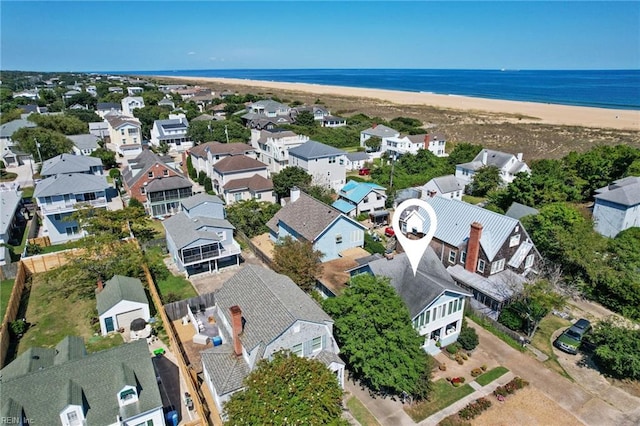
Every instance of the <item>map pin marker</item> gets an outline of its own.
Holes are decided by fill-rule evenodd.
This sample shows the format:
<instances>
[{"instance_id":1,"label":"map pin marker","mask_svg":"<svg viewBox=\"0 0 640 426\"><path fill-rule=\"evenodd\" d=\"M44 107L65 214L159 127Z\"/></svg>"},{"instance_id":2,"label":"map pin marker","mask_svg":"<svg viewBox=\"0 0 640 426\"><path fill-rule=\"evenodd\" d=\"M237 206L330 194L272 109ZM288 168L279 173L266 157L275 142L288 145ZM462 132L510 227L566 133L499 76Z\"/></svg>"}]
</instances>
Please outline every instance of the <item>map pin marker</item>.
<instances>
[{"instance_id":1,"label":"map pin marker","mask_svg":"<svg viewBox=\"0 0 640 426\"><path fill-rule=\"evenodd\" d=\"M412 268L415 277L418 266L435 233L437 222L436 214L432 206L425 201L420 199L409 199L401 203L397 208L394 213L392 221L392 226L398 241L402 246L406 254ZM401 214L409 207L416 207L420 208L426 212L429 218L430 227L423 237L418 240L412 240L404 236L399 223ZM421 230L422 229L424 233L424 217Z\"/></svg>"}]
</instances>

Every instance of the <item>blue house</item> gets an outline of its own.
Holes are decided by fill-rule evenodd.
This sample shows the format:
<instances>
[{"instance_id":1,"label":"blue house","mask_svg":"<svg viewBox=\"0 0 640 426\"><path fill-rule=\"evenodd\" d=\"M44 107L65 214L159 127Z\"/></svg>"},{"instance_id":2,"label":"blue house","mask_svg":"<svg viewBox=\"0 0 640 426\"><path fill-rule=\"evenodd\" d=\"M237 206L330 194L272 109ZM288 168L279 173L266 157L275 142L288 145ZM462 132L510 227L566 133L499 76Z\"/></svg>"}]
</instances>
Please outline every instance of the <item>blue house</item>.
<instances>
[{"instance_id":1,"label":"blue house","mask_svg":"<svg viewBox=\"0 0 640 426\"><path fill-rule=\"evenodd\" d=\"M339 258L341 252L348 249L363 246L366 227L342 213L338 210L321 202L302 192L294 187L291 191L291 202L281 209L267 224L270 231L270 236L274 243L288 235L297 240L307 241L313 244L314 249L321 251L323 255L322 261L324 262Z\"/></svg>"},{"instance_id":2,"label":"blue house","mask_svg":"<svg viewBox=\"0 0 640 426\"><path fill-rule=\"evenodd\" d=\"M366 182L357 182L350 179L344 187L339 191L339 199L334 202L332 206L351 217L355 217L363 213L370 213L376 211L382 211L384 210L387 197L385 192L385 188L377 184Z\"/></svg>"},{"instance_id":3,"label":"blue house","mask_svg":"<svg viewBox=\"0 0 640 426\"><path fill-rule=\"evenodd\" d=\"M424 254L414 275L405 252L390 259L380 257L358 266L348 271L352 277L362 273L368 273L378 277L388 277L391 285L403 300L409 311L413 326L424 339L423 348L428 354L435 355L440 351L440 347L444 347L455 342L459 335L462 325L466 300L471 294L458 287L449 275L437 256L429 246Z\"/></svg>"}]
</instances>

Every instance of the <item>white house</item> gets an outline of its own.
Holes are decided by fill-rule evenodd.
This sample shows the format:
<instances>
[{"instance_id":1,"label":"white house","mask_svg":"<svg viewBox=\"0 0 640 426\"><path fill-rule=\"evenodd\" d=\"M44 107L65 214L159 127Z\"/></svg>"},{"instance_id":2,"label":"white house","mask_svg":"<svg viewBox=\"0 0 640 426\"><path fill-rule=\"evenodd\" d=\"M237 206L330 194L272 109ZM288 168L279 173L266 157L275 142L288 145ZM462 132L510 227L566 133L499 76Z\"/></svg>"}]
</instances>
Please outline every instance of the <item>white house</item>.
<instances>
[{"instance_id":1,"label":"white house","mask_svg":"<svg viewBox=\"0 0 640 426\"><path fill-rule=\"evenodd\" d=\"M129 96L133 97L142 93L145 90L141 87L135 86L129 86L131 87L127 87L127 91L128 95Z\"/></svg>"},{"instance_id":2,"label":"white house","mask_svg":"<svg viewBox=\"0 0 640 426\"><path fill-rule=\"evenodd\" d=\"M235 143L208 142L197 145L188 151L193 166L197 172L205 172L207 176L212 177L213 166L218 162L228 157L233 156L242 155L254 159L257 157L255 149L253 147L243 143Z\"/></svg>"},{"instance_id":3,"label":"white house","mask_svg":"<svg viewBox=\"0 0 640 426\"><path fill-rule=\"evenodd\" d=\"M387 138L400 136L400 132L393 129L384 125L373 124L372 127L364 130L360 134L360 147L366 147L365 142L372 137L377 137L381 139L383 144Z\"/></svg>"},{"instance_id":4,"label":"white house","mask_svg":"<svg viewBox=\"0 0 640 426\"><path fill-rule=\"evenodd\" d=\"M497 167L500 171L500 176L504 185L511 183L515 179L515 175L520 172L531 173L530 168L523 161L522 152L516 155L487 149L483 149L471 162L456 165L456 169L455 176L468 184L472 181L475 174L480 168L491 166Z\"/></svg>"},{"instance_id":5,"label":"white house","mask_svg":"<svg viewBox=\"0 0 640 426\"><path fill-rule=\"evenodd\" d=\"M133 116L133 111L137 108L142 108L145 106L144 99L139 96L128 96L123 98L121 102L122 110L123 115L128 116Z\"/></svg>"},{"instance_id":6,"label":"white house","mask_svg":"<svg viewBox=\"0 0 640 426\"><path fill-rule=\"evenodd\" d=\"M273 184L269 176L266 165L252 158L241 155L229 156L215 163L212 167L212 174L211 176L213 187L220 196L228 203L254 198L263 201L276 202L275 197L273 194Z\"/></svg>"},{"instance_id":7,"label":"white house","mask_svg":"<svg viewBox=\"0 0 640 426\"><path fill-rule=\"evenodd\" d=\"M438 157L442 157L446 156L445 149L446 142L441 136L433 134L422 134L418 135L411 135L391 137L385 138L381 144L381 152L388 152L390 156L394 156L398 157L404 154L410 153L415 155L420 150L424 149L428 150Z\"/></svg>"},{"instance_id":8,"label":"white house","mask_svg":"<svg viewBox=\"0 0 640 426\"><path fill-rule=\"evenodd\" d=\"M437 196L454 199L461 200L466 186L464 181L452 175L446 175L438 177L432 179L422 187L422 194L421 198L424 200L431 197Z\"/></svg>"},{"instance_id":9,"label":"white house","mask_svg":"<svg viewBox=\"0 0 640 426\"><path fill-rule=\"evenodd\" d=\"M150 318L150 313L148 301L142 284L139 279L117 275L114 275L111 279L103 283L99 280L96 297L97 307L102 336L106 335L111 332L116 331L122 328L129 330L132 321L136 319L143 319L146 323Z\"/></svg>"},{"instance_id":10,"label":"white house","mask_svg":"<svg viewBox=\"0 0 640 426\"><path fill-rule=\"evenodd\" d=\"M353 152L346 154L346 170L348 171L359 170L365 167L365 164L371 160L371 155L365 152Z\"/></svg>"},{"instance_id":11,"label":"white house","mask_svg":"<svg viewBox=\"0 0 640 426\"><path fill-rule=\"evenodd\" d=\"M384 210L387 197L385 188L376 184L368 182L358 182L351 180L338 192L338 199L331 205L335 208L351 217L356 217L361 214Z\"/></svg>"},{"instance_id":12,"label":"white house","mask_svg":"<svg viewBox=\"0 0 640 426\"><path fill-rule=\"evenodd\" d=\"M275 352L286 349L298 356L315 359L326 365L334 374L340 386L344 387L344 362L337 356L340 350L333 336L333 320L303 291L289 278L262 267L254 265L247 265L225 282L215 294L215 308L212 312L219 329L222 344L201 352L204 382L210 391L220 413L233 393L243 389L243 381L261 359L269 359Z\"/></svg>"},{"instance_id":13,"label":"white house","mask_svg":"<svg viewBox=\"0 0 640 426\"><path fill-rule=\"evenodd\" d=\"M251 144L257 151L257 159L267 165L268 168L271 173L278 173L284 168L288 166L290 161L289 156L289 150L297 147L308 141L310 137L303 135L299 135L291 131L279 129L267 130L263 130L251 129Z\"/></svg>"},{"instance_id":14,"label":"white house","mask_svg":"<svg viewBox=\"0 0 640 426\"><path fill-rule=\"evenodd\" d=\"M612 184L596 190L595 201L593 209L593 215L595 230L602 235L613 238L620 232L631 227L640 227L640 177L632 176L614 181Z\"/></svg>"},{"instance_id":15,"label":"white house","mask_svg":"<svg viewBox=\"0 0 640 426\"><path fill-rule=\"evenodd\" d=\"M320 123L322 127L343 127L347 125L347 121L345 118L336 116L328 115L324 117L323 117Z\"/></svg>"},{"instance_id":16,"label":"white house","mask_svg":"<svg viewBox=\"0 0 640 426\"><path fill-rule=\"evenodd\" d=\"M151 145L158 147L163 142L169 144L170 150L183 151L192 147L193 143L190 139L187 134L189 127L189 123L183 113L178 115L170 115L170 118L165 120L155 120L151 132L151 137L150 141Z\"/></svg>"},{"instance_id":17,"label":"white house","mask_svg":"<svg viewBox=\"0 0 640 426\"><path fill-rule=\"evenodd\" d=\"M83 134L79 135L73 135L66 137L72 141L74 146L72 148L75 155L89 156L89 155L99 148L98 142L101 138L93 134Z\"/></svg>"},{"instance_id":18,"label":"white house","mask_svg":"<svg viewBox=\"0 0 640 426\"><path fill-rule=\"evenodd\" d=\"M313 140L309 140L303 144L289 150L290 161L289 165L300 167L305 170L312 176L312 183L330 189L337 191L345 184L346 174L346 152Z\"/></svg>"},{"instance_id":19,"label":"white house","mask_svg":"<svg viewBox=\"0 0 640 426\"><path fill-rule=\"evenodd\" d=\"M415 276L404 252L390 259L380 258L361 265L349 271L351 276L363 273L369 273L377 277L389 277L391 285L403 300L409 311L413 326L424 339L423 349L432 356L439 352L440 348L455 342L459 335L462 325L466 300L471 295L458 287L449 275L430 246L425 252L418 266Z\"/></svg>"}]
</instances>

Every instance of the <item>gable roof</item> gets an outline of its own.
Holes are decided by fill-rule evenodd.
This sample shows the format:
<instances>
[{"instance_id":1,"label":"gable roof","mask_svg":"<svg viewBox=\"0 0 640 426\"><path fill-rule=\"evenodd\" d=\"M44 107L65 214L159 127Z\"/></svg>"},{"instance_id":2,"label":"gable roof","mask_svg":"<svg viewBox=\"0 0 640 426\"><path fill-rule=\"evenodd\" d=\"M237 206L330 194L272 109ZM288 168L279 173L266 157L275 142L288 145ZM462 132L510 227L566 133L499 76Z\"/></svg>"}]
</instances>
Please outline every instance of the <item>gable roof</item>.
<instances>
[{"instance_id":1,"label":"gable roof","mask_svg":"<svg viewBox=\"0 0 640 426\"><path fill-rule=\"evenodd\" d=\"M260 130L260 136L257 142L265 143L270 138L275 139L279 139L287 137L292 137L299 136L295 132L288 130L280 129L276 129L266 130Z\"/></svg>"},{"instance_id":2,"label":"gable roof","mask_svg":"<svg viewBox=\"0 0 640 426\"><path fill-rule=\"evenodd\" d=\"M313 243L327 227L333 223L340 216L357 225L364 228L361 224L343 215L340 211L317 200L301 191L299 198L295 201L286 205L275 214L267 223L268 228L277 233L280 222L285 224L294 230L303 238L308 241Z\"/></svg>"},{"instance_id":3,"label":"gable roof","mask_svg":"<svg viewBox=\"0 0 640 426\"><path fill-rule=\"evenodd\" d=\"M526 163L519 161L515 155L498 151L487 149L482 149L471 162L457 165L456 167L472 170L477 170L486 166L495 166L502 170L513 160L515 160L513 166L508 171L513 174L517 173L521 169L526 166ZM485 152L487 157L485 164L484 159Z\"/></svg>"},{"instance_id":4,"label":"gable roof","mask_svg":"<svg viewBox=\"0 0 640 426\"><path fill-rule=\"evenodd\" d=\"M204 350L200 354L203 367L207 371L216 390L219 395L224 395L242 388L244 379L250 372L249 366L244 360L244 358L235 356L232 344L223 344L223 345Z\"/></svg>"},{"instance_id":5,"label":"gable roof","mask_svg":"<svg viewBox=\"0 0 640 426\"><path fill-rule=\"evenodd\" d=\"M289 155L309 160L310 159L321 158L346 154L346 152L341 150L319 142L310 140L302 144L289 150Z\"/></svg>"},{"instance_id":6,"label":"gable roof","mask_svg":"<svg viewBox=\"0 0 640 426\"><path fill-rule=\"evenodd\" d=\"M207 203L216 204L225 204L218 196L212 195L203 192L191 196L191 197L181 200L181 204L185 209L190 210L193 208L202 204L209 204Z\"/></svg>"},{"instance_id":7,"label":"gable roof","mask_svg":"<svg viewBox=\"0 0 640 426\"><path fill-rule=\"evenodd\" d=\"M406 253L399 254L390 259L382 258L369 262L368 267L375 276L384 276L390 278L390 283L406 304L412 318L419 314L443 293L447 291L469 296L469 294L456 285L431 247L428 247L420 261L416 275L414 275Z\"/></svg>"},{"instance_id":8,"label":"gable roof","mask_svg":"<svg viewBox=\"0 0 640 426\"><path fill-rule=\"evenodd\" d=\"M617 180L613 183L605 187L597 189L594 198L597 200L603 200L630 207L635 205L640 204L640 177L630 176L625 178Z\"/></svg>"},{"instance_id":9,"label":"gable roof","mask_svg":"<svg viewBox=\"0 0 640 426\"><path fill-rule=\"evenodd\" d=\"M184 212L179 212L162 222L167 234L172 240L178 250L187 246L198 240L220 241L220 238L214 230L214 228L231 229L236 229L233 225L225 219L213 218L200 216L190 217Z\"/></svg>"},{"instance_id":10,"label":"gable roof","mask_svg":"<svg viewBox=\"0 0 640 426\"><path fill-rule=\"evenodd\" d=\"M370 192L375 191L385 191L387 190L383 187L374 183L366 182L358 182L353 180L349 180L342 188L339 193L339 196L347 199L356 203L358 203L367 196Z\"/></svg>"},{"instance_id":11,"label":"gable roof","mask_svg":"<svg viewBox=\"0 0 640 426\"><path fill-rule=\"evenodd\" d=\"M343 213L346 214L356 209L356 205L353 204L343 199L339 199L332 203L332 207L333 207Z\"/></svg>"},{"instance_id":12,"label":"gable roof","mask_svg":"<svg viewBox=\"0 0 640 426\"><path fill-rule=\"evenodd\" d=\"M361 133L382 138L390 137L394 136L399 135L398 131L394 129L384 125L376 125L372 127L364 130Z\"/></svg>"},{"instance_id":13,"label":"gable roof","mask_svg":"<svg viewBox=\"0 0 640 426\"><path fill-rule=\"evenodd\" d=\"M458 247L468 239L471 223L478 222L483 225L482 235L480 241L481 246L490 261L492 260L516 226L520 224L518 220L505 216L465 202L441 197L430 197L425 200L432 206L438 218L438 222L434 237L453 246Z\"/></svg>"},{"instance_id":14,"label":"gable roof","mask_svg":"<svg viewBox=\"0 0 640 426\"><path fill-rule=\"evenodd\" d=\"M81 150L86 150L91 149L89 150L97 149L100 138L98 136L91 134L82 134L78 135L71 135L66 137L71 140L76 147Z\"/></svg>"},{"instance_id":15,"label":"gable roof","mask_svg":"<svg viewBox=\"0 0 640 426\"><path fill-rule=\"evenodd\" d=\"M80 173L71 173L67 174L58 174L47 178L36 184L36 188L34 192L34 198L69 194L74 194L104 191L110 187L105 176Z\"/></svg>"},{"instance_id":16,"label":"gable roof","mask_svg":"<svg viewBox=\"0 0 640 426\"><path fill-rule=\"evenodd\" d=\"M59 419L60 412L80 394L86 403L86 424L112 424L118 416L129 418L162 407L162 402L156 380L156 376L146 341L143 339L54 365L14 378L7 379L4 371L12 365L10 364L2 370L2 394L11 395L14 408L21 407L25 415L31 422L41 424L51 424L53 419ZM138 384L138 402L120 408L117 400L118 392L124 387L123 372L126 367ZM12 407L3 404L3 413ZM52 397L52 390L59 390L59 393Z\"/></svg>"},{"instance_id":17,"label":"gable roof","mask_svg":"<svg viewBox=\"0 0 640 426\"><path fill-rule=\"evenodd\" d=\"M15 214L22 201L22 191L12 190L10 191L0 191L0 234L6 234L8 230L9 226L12 222ZM6 240L4 243L8 243Z\"/></svg>"},{"instance_id":18,"label":"gable roof","mask_svg":"<svg viewBox=\"0 0 640 426\"><path fill-rule=\"evenodd\" d=\"M111 279L105 282L104 289L96 295L97 306L98 314L101 315L110 309L118 303L122 301L130 301L140 303L148 304L148 302L142 283L139 279L118 275L114 275Z\"/></svg>"},{"instance_id":19,"label":"gable roof","mask_svg":"<svg viewBox=\"0 0 640 426\"><path fill-rule=\"evenodd\" d=\"M147 149L143 149L141 153L133 159L129 161L129 167L125 168L122 173L123 178L128 187L131 187L134 183L143 178L146 178L146 172L152 167L157 164L159 164L182 176L182 174L168 165L165 161L166 157L161 157ZM135 169L136 173L133 172Z\"/></svg>"},{"instance_id":20,"label":"gable roof","mask_svg":"<svg viewBox=\"0 0 640 426\"><path fill-rule=\"evenodd\" d=\"M149 181L146 187L146 193L154 192L170 190L174 189L187 188L192 188L193 185L191 181L182 176L178 175L163 177L165 176L156 177Z\"/></svg>"},{"instance_id":21,"label":"gable roof","mask_svg":"<svg viewBox=\"0 0 640 426\"><path fill-rule=\"evenodd\" d=\"M235 305L240 307L245 321L245 327L240 339L246 350L251 351L260 344L266 345L272 342L297 321L307 321L315 323L333 323L333 321L299 286L286 276L256 265L247 265L225 282L215 295L218 312L226 317L229 325L231 322L229 308Z\"/></svg>"},{"instance_id":22,"label":"gable roof","mask_svg":"<svg viewBox=\"0 0 640 426\"><path fill-rule=\"evenodd\" d=\"M154 120L154 126L158 131L160 137L171 136L175 136L166 132L170 131L180 131L186 133L189 127L188 119L184 118L180 118L176 119Z\"/></svg>"},{"instance_id":23,"label":"gable roof","mask_svg":"<svg viewBox=\"0 0 640 426\"><path fill-rule=\"evenodd\" d=\"M463 182L454 175L446 175L431 179L430 183L433 182L441 193L445 194L447 193L464 190L465 186ZM428 185L428 183L424 186Z\"/></svg>"},{"instance_id":24,"label":"gable roof","mask_svg":"<svg viewBox=\"0 0 640 426\"><path fill-rule=\"evenodd\" d=\"M117 130L119 128L127 125L137 127L141 127L141 124L139 120L133 117L124 116L116 115L108 115L104 117L108 122L111 127Z\"/></svg>"},{"instance_id":25,"label":"gable roof","mask_svg":"<svg viewBox=\"0 0 640 426\"><path fill-rule=\"evenodd\" d=\"M41 176L49 176L62 173L81 173L90 172L91 167L102 167L102 161L98 158L86 156L74 155L64 153L44 161L41 170Z\"/></svg>"},{"instance_id":26,"label":"gable roof","mask_svg":"<svg viewBox=\"0 0 640 426\"><path fill-rule=\"evenodd\" d=\"M507 216L519 220L523 217L529 215L534 215L540 213L537 209L515 202L513 202L505 214Z\"/></svg>"},{"instance_id":27,"label":"gable roof","mask_svg":"<svg viewBox=\"0 0 640 426\"><path fill-rule=\"evenodd\" d=\"M213 169L221 174L252 170L266 170L267 166L263 163L255 159L242 155L231 155L219 161L213 165Z\"/></svg>"},{"instance_id":28,"label":"gable roof","mask_svg":"<svg viewBox=\"0 0 640 426\"><path fill-rule=\"evenodd\" d=\"M29 120L21 119L17 119L0 125L0 137L6 138L10 138L16 131L24 127L31 128L37 127L37 125Z\"/></svg>"},{"instance_id":29,"label":"gable roof","mask_svg":"<svg viewBox=\"0 0 640 426\"><path fill-rule=\"evenodd\" d=\"M349 161L353 162L357 161L368 160L372 157L368 154L365 152L354 152L352 153L347 153L346 156Z\"/></svg>"},{"instance_id":30,"label":"gable roof","mask_svg":"<svg viewBox=\"0 0 640 426\"><path fill-rule=\"evenodd\" d=\"M223 143L214 141L198 145L191 148L189 152L194 155L199 157L206 158L208 152L214 155L236 155L245 154L251 152L255 152L255 149L250 145L243 143Z\"/></svg>"},{"instance_id":31,"label":"gable roof","mask_svg":"<svg viewBox=\"0 0 640 426\"><path fill-rule=\"evenodd\" d=\"M271 179L264 178L263 176L256 174L251 177L239 179L235 179L230 181L223 186L226 191L235 191L243 189L247 189L254 192L257 191L265 191L273 189L273 183Z\"/></svg>"}]
</instances>

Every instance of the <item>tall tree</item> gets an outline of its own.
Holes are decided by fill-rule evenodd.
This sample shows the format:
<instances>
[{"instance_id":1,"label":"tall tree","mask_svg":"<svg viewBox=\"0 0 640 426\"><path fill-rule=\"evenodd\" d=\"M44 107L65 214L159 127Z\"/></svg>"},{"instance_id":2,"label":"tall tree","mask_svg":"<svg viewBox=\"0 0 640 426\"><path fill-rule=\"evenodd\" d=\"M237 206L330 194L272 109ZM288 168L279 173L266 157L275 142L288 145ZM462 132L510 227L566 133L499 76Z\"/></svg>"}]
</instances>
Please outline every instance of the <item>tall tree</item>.
<instances>
[{"instance_id":1,"label":"tall tree","mask_svg":"<svg viewBox=\"0 0 640 426\"><path fill-rule=\"evenodd\" d=\"M117 163L115 155L115 152L104 148L99 148L91 153L91 157L99 158L102 162L103 166L108 170L117 167Z\"/></svg>"},{"instance_id":2,"label":"tall tree","mask_svg":"<svg viewBox=\"0 0 640 426\"><path fill-rule=\"evenodd\" d=\"M295 121L296 125L308 127L313 127L317 126L317 124L315 120L312 112L308 111L302 111L296 116Z\"/></svg>"},{"instance_id":3,"label":"tall tree","mask_svg":"<svg viewBox=\"0 0 640 426\"><path fill-rule=\"evenodd\" d=\"M250 238L268 232L266 224L275 214L281 208L280 204L251 199L232 203L226 210L229 222L235 226L237 230L242 232Z\"/></svg>"},{"instance_id":4,"label":"tall tree","mask_svg":"<svg viewBox=\"0 0 640 426\"><path fill-rule=\"evenodd\" d=\"M376 152L380 149L381 145L381 138L376 136L371 137L365 141L365 146L367 147L371 149L369 150Z\"/></svg>"},{"instance_id":5,"label":"tall tree","mask_svg":"<svg viewBox=\"0 0 640 426\"><path fill-rule=\"evenodd\" d=\"M274 191L279 198L283 198L289 196L291 188L295 186L299 187L306 187L311 184L312 177L303 169L297 166L288 167L277 173L272 176Z\"/></svg>"},{"instance_id":6,"label":"tall tree","mask_svg":"<svg viewBox=\"0 0 640 426\"><path fill-rule=\"evenodd\" d=\"M35 160L39 161L41 156L43 161L63 153L70 153L74 144L62 134L51 130L38 127L33 128L22 128L18 130L13 134L12 138L20 150L32 155Z\"/></svg>"},{"instance_id":7,"label":"tall tree","mask_svg":"<svg viewBox=\"0 0 640 426\"><path fill-rule=\"evenodd\" d=\"M67 135L72 135L88 133L88 125L77 117L70 115L52 115L30 114L29 120L34 122L40 127L58 132Z\"/></svg>"},{"instance_id":8,"label":"tall tree","mask_svg":"<svg viewBox=\"0 0 640 426\"><path fill-rule=\"evenodd\" d=\"M483 148L482 145L478 145L469 143L459 143L455 145L448 158L449 163L454 166L457 164L461 164L469 162L473 160L480 152Z\"/></svg>"},{"instance_id":9,"label":"tall tree","mask_svg":"<svg viewBox=\"0 0 640 426\"><path fill-rule=\"evenodd\" d=\"M324 254L318 250L315 250L310 242L295 240L289 236L287 236L275 245L273 255L273 266L276 271L289 277L302 289L307 292L311 291L315 288L316 278L322 271L321 260Z\"/></svg>"},{"instance_id":10,"label":"tall tree","mask_svg":"<svg viewBox=\"0 0 640 426\"><path fill-rule=\"evenodd\" d=\"M142 133L144 137L149 139L151 136L151 130L153 127L154 121L168 118L170 110L168 107L155 105L146 105L143 107L134 109L133 115L140 120L142 129Z\"/></svg>"},{"instance_id":11,"label":"tall tree","mask_svg":"<svg viewBox=\"0 0 640 426\"><path fill-rule=\"evenodd\" d=\"M497 189L501 183L500 168L493 166L485 166L476 171L470 184L472 195L482 197L491 191Z\"/></svg>"},{"instance_id":12,"label":"tall tree","mask_svg":"<svg viewBox=\"0 0 640 426\"><path fill-rule=\"evenodd\" d=\"M342 417L342 391L334 375L320 361L296 356L288 352L276 352L271 360L263 359L258 362L256 367L245 380L245 389L234 394L223 408L228 419L226 425L248 425L246 426L273 424L302 425L328 424L335 425L348 425Z\"/></svg>"},{"instance_id":13,"label":"tall tree","mask_svg":"<svg viewBox=\"0 0 640 426\"><path fill-rule=\"evenodd\" d=\"M342 353L353 373L358 377L374 392L388 391L399 395L405 392L419 399L426 397L428 388L430 369L429 360L422 348L423 340L413 328L408 309L400 297L390 285L388 278L362 274L353 277L342 295L325 300L323 307L334 320L334 332Z\"/></svg>"}]
</instances>

